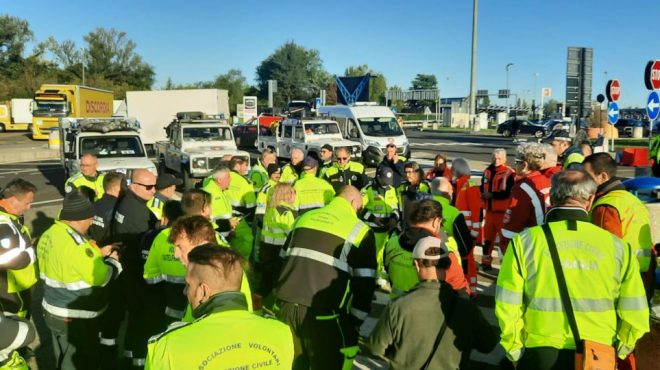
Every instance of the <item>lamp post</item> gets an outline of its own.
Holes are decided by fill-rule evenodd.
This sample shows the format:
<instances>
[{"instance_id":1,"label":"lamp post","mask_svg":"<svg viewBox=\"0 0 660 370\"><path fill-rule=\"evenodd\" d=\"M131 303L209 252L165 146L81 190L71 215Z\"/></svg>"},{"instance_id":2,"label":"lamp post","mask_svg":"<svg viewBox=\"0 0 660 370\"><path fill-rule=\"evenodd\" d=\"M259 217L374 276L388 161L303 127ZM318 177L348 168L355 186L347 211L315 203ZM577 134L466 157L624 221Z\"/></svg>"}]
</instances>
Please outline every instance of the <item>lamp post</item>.
<instances>
[{"instance_id":1,"label":"lamp post","mask_svg":"<svg viewBox=\"0 0 660 370\"><path fill-rule=\"evenodd\" d=\"M533 93L532 98L532 104L534 107L533 115L536 115L537 107L536 103L537 91L537 81L539 74L540 73L534 73ZM537 118L538 120L538 116L534 118Z\"/></svg>"},{"instance_id":2,"label":"lamp post","mask_svg":"<svg viewBox=\"0 0 660 370\"><path fill-rule=\"evenodd\" d=\"M473 126L473 130L477 131L476 122L476 63L477 41L477 32L478 10L478 0L473 0L473 14L472 37L471 62L470 104L469 112L469 116L472 122Z\"/></svg>"},{"instance_id":3,"label":"lamp post","mask_svg":"<svg viewBox=\"0 0 660 370\"><path fill-rule=\"evenodd\" d=\"M510 91L509 90L509 73L510 67L514 65L513 63L509 63L505 66L506 74L506 84L507 96L506 100L507 108L507 119L510 111L509 100Z\"/></svg>"}]
</instances>

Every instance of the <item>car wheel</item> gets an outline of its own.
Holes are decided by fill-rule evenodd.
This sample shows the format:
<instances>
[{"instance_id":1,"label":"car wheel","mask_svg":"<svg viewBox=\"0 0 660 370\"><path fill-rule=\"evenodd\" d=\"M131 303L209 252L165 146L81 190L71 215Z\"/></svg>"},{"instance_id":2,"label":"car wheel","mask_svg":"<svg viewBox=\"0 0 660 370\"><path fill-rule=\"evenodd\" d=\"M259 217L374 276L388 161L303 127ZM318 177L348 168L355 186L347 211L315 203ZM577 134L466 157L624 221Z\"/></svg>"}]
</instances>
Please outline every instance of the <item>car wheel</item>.
<instances>
[{"instance_id":1,"label":"car wheel","mask_svg":"<svg viewBox=\"0 0 660 370\"><path fill-rule=\"evenodd\" d=\"M511 135L511 130L507 129L505 129L502 131L502 135L505 137L510 137Z\"/></svg>"},{"instance_id":2,"label":"car wheel","mask_svg":"<svg viewBox=\"0 0 660 370\"><path fill-rule=\"evenodd\" d=\"M534 136L537 138L539 138L543 137L544 133L542 130L537 130L534 132Z\"/></svg>"}]
</instances>

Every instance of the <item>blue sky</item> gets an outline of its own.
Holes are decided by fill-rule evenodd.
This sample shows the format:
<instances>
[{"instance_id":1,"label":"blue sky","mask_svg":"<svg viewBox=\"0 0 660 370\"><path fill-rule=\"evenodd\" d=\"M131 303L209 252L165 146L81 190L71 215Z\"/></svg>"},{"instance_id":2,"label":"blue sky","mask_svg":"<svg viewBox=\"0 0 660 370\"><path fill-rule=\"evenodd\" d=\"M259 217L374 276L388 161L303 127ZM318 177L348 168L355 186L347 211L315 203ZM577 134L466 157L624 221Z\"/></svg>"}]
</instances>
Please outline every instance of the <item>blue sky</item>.
<instances>
[{"instance_id":1,"label":"blue sky","mask_svg":"<svg viewBox=\"0 0 660 370\"><path fill-rule=\"evenodd\" d=\"M318 49L328 72L341 75L347 66L365 64L386 76L389 85L398 85L407 89L417 72L437 75L442 97L465 96L469 89L472 0L379 0L292 1L288 0L162 1L50 1L0 0L0 14L9 14L28 20L37 40L53 36L59 40L70 39L82 46L82 36L97 27L115 28L125 32L137 45L137 52L155 68L157 81L154 88L161 87L169 76L177 83L209 80L231 68L240 68L250 83L254 80L256 66L284 42L292 40L308 48ZM531 100L535 72L539 74L536 85L538 99L541 87L552 87L553 98L563 100L565 93L566 54L568 46L594 47L593 96L604 91L606 78L619 78L622 86L621 106L643 106L648 94L643 83L644 66L649 59L660 59L657 15L659 10L657 0L632 0L628 2L605 0L481 0L479 6L478 68L477 72L478 88L494 92L505 87L505 64L512 63L509 85L512 91Z\"/></svg>"}]
</instances>

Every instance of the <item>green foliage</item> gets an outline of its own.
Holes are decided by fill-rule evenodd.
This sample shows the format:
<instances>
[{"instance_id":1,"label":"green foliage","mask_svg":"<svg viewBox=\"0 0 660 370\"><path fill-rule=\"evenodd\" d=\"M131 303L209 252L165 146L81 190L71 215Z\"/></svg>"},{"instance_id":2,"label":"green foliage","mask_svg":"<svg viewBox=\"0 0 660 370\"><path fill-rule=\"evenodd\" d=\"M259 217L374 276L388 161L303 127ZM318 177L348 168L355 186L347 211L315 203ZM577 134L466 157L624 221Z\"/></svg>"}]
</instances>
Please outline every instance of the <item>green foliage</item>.
<instances>
[{"instance_id":1,"label":"green foliage","mask_svg":"<svg viewBox=\"0 0 660 370\"><path fill-rule=\"evenodd\" d=\"M429 89L433 90L437 89L437 79L435 75L429 74L417 74L415 78L411 83L411 90L418 90Z\"/></svg>"},{"instance_id":2,"label":"green foliage","mask_svg":"<svg viewBox=\"0 0 660 370\"><path fill-rule=\"evenodd\" d=\"M385 77L381 74L372 70L365 64L357 66L350 66L344 71L344 76L351 77L365 76L368 72L371 76L369 84L370 93L369 94L369 101L378 102L381 104L385 104L385 93L387 90L387 85Z\"/></svg>"},{"instance_id":3,"label":"green foliage","mask_svg":"<svg viewBox=\"0 0 660 370\"><path fill-rule=\"evenodd\" d=\"M558 106L559 102L553 99L550 100L546 102L545 101L543 108L544 116L548 116L557 111Z\"/></svg>"},{"instance_id":4,"label":"green foliage","mask_svg":"<svg viewBox=\"0 0 660 370\"><path fill-rule=\"evenodd\" d=\"M331 79L329 74L323 69L322 62L318 51L314 49L307 49L290 41L277 49L258 66L256 71L260 97L265 98L268 92L267 80L278 80L278 91L274 94L275 106L283 106L292 100L310 100L317 96L320 90L327 87Z\"/></svg>"}]
</instances>

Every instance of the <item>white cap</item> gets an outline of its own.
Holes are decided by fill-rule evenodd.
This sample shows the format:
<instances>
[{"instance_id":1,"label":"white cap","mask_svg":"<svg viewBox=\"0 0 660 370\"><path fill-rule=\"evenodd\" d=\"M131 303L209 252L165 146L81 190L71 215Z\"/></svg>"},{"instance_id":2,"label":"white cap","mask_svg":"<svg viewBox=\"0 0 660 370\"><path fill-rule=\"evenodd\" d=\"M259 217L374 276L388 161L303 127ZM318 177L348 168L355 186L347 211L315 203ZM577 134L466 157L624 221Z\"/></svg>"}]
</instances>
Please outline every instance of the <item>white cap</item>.
<instances>
[{"instance_id":1,"label":"white cap","mask_svg":"<svg viewBox=\"0 0 660 370\"><path fill-rule=\"evenodd\" d=\"M448 256L447 248L443 241L439 238L431 236L429 236L421 239L417 242L413 250L412 254L414 259L438 260L443 258L447 258ZM432 250L436 248L439 250Z\"/></svg>"}]
</instances>

